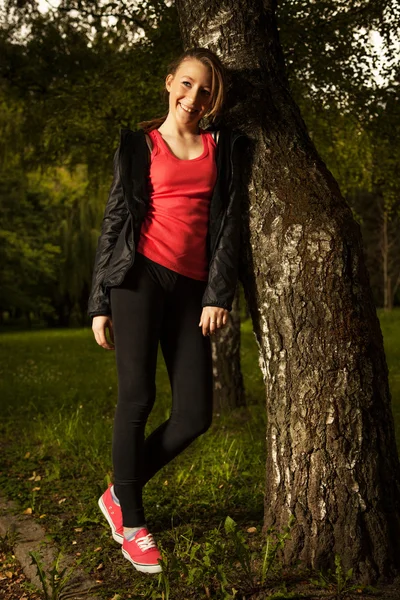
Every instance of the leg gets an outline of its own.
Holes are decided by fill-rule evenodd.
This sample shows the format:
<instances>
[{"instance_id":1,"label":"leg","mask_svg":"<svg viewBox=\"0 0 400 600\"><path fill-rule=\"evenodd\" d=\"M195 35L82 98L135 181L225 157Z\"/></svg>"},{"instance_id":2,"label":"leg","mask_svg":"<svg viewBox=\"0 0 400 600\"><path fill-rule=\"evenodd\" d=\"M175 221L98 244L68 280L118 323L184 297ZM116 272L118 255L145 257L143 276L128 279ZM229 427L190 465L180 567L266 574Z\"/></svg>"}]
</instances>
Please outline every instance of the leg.
<instances>
[{"instance_id":1,"label":"leg","mask_svg":"<svg viewBox=\"0 0 400 600\"><path fill-rule=\"evenodd\" d=\"M160 341L172 388L172 409L170 418L159 427L146 439L144 448L145 464L143 479L143 485L161 468L181 452L197 437L208 429L212 420L212 402L213 392L211 347L210 338L202 335L199 323L201 312L201 300L206 284L180 275L173 292L166 297L165 312Z\"/></svg>"},{"instance_id":2,"label":"leg","mask_svg":"<svg viewBox=\"0 0 400 600\"><path fill-rule=\"evenodd\" d=\"M114 473L114 488L121 505L124 527L135 527L145 523L142 499L142 477L144 434L145 426L155 400L155 380L158 344L163 317L164 303L164 291L149 275L139 255L137 255L133 266L120 286L111 289L110 293L118 380L118 401L115 413L112 450Z\"/></svg>"}]
</instances>

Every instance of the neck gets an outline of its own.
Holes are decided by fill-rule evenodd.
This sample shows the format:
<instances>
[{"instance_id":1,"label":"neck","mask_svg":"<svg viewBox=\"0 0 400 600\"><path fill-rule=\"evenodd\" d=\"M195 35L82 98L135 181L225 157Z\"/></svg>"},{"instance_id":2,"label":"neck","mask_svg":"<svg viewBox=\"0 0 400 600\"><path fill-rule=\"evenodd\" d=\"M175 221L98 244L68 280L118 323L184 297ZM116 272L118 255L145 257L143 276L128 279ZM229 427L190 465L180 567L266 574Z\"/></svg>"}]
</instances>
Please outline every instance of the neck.
<instances>
[{"instance_id":1,"label":"neck","mask_svg":"<svg viewBox=\"0 0 400 600\"><path fill-rule=\"evenodd\" d=\"M196 135L200 134L199 122L194 123L185 125L186 124L180 124L174 119L169 114L166 119L159 128L160 132L171 136L172 137L184 137Z\"/></svg>"}]
</instances>

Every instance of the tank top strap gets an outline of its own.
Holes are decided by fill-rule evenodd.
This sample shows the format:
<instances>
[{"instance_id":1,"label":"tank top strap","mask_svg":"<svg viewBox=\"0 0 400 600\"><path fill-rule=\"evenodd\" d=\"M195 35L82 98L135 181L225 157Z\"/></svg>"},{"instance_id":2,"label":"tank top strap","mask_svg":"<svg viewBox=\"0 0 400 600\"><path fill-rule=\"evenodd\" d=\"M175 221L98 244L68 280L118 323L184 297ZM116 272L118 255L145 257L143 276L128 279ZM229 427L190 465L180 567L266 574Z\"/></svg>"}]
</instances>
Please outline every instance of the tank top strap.
<instances>
[{"instance_id":1,"label":"tank top strap","mask_svg":"<svg viewBox=\"0 0 400 600\"><path fill-rule=\"evenodd\" d=\"M151 137L152 145L151 157L152 159L159 154L169 156L172 154L166 145L163 139L161 133L157 129L153 129L147 134ZM188 163L196 160L199 158L204 158L209 155L214 156L216 148L216 143L212 135L212 133L200 128L201 136L203 141L204 147L202 155L191 161L182 161Z\"/></svg>"},{"instance_id":2,"label":"tank top strap","mask_svg":"<svg viewBox=\"0 0 400 600\"><path fill-rule=\"evenodd\" d=\"M166 153L166 150L164 146L160 141L159 137L160 135L159 133L155 128L148 133L149 137L150 136L152 143L152 149L151 156L153 157L161 153Z\"/></svg>"}]
</instances>

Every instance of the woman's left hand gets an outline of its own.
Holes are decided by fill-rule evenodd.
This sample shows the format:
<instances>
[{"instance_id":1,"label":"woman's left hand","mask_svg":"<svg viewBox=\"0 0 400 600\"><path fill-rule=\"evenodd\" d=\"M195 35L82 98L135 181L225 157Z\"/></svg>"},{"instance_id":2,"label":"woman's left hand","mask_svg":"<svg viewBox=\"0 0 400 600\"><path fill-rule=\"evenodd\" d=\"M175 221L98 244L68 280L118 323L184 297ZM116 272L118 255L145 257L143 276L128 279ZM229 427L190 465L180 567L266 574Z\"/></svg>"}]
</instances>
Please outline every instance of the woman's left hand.
<instances>
[{"instance_id":1,"label":"woman's left hand","mask_svg":"<svg viewBox=\"0 0 400 600\"><path fill-rule=\"evenodd\" d=\"M209 306L204 307L202 312L200 321L199 326L202 327L202 332L204 336L211 335L215 334L217 330L223 327L227 323L229 315L229 311L225 309L217 307Z\"/></svg>"}]
</instances>

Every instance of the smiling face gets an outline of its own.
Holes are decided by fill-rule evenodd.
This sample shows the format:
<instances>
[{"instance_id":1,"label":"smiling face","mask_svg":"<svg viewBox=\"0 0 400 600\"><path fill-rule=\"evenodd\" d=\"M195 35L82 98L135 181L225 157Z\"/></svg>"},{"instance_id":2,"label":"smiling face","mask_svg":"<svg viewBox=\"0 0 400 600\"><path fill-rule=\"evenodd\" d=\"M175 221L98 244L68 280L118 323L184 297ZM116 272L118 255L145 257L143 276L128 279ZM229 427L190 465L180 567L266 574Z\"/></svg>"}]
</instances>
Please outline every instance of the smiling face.
<instances>
[{"instance_id":1,"label":"smiling face","mask_svg":"<svg viewBox=\"0 0 400 600\"><path fill-rule=\"evenodd\" d=\"M175 75L169 74L166 79L166 87L169 93L169 116L174 118L179 125L186 125L191 128L196 127L201 118L207 113L211 106L212 77L210 69L200 61L191 58L183 61L178 68Z\"/></svg>"}]
</instances>

